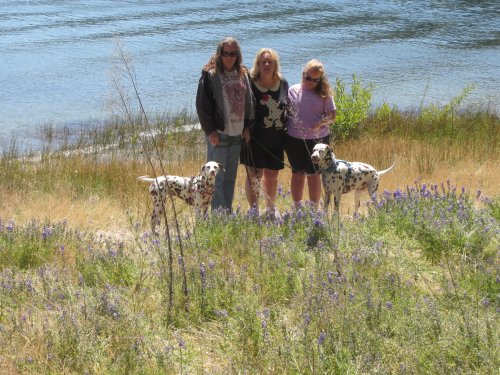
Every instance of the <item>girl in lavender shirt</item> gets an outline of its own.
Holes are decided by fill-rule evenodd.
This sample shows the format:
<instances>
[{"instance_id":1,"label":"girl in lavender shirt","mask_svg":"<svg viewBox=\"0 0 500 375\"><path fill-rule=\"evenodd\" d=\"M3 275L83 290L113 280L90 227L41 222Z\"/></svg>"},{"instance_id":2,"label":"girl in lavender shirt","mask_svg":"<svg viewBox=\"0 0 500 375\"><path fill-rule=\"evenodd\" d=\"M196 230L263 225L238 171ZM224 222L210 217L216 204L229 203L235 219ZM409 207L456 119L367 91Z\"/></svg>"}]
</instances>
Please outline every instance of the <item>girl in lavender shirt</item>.
<instances>
[{"instance_id":1,"label":"girl in lavender shirt","mask_svg":"<svg viewBox=\"0 0 500 375\"><path fill-rule=\"evenodd\" d=\"M321 177L310 158L312 150L317 143L330 143L330 124L335 121L336 109L332 91L325 73L323 64L314 58L308 62L303 69L302 82L290 87L288 95L290 110L287 126L287 135L285 143L285 150L292 169L291 192L294 208L300 207L303 195L305 181L307 180L310 200L317 209L321 195Z\"/></svg>"}]
</instances>

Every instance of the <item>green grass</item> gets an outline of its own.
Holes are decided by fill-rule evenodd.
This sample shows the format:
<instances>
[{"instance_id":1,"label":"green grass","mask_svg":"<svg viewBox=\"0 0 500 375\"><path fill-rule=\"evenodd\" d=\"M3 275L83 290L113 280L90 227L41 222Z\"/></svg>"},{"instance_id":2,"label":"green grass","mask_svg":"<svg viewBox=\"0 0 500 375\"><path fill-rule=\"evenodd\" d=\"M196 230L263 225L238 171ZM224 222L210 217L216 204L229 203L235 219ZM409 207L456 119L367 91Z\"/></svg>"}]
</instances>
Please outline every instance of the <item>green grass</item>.
<instances>
[{"instance_id":1,"label":"green grass","mask_svg":"<svg viewBox=\"0 0 500 375\"><path fill-rule=\"evenodd\" d=\"M366 218L338 223L336 218L306 210L296 213L286 212L281 223L266 222L258 217L221 214L201 222L169 245L165 238L154 238L147 232L137 232L135 242L125 243L82 233L53 230L51 245L45 248L43 258L33 263L16 263L9 254L23 250L28 241L39 247L43 230L33 231L34 225L2 227L0 238L2 245L18 238L11 247L2 246L0 282L0 335L2 352L21 372L102 372L160 373L199 372L208 366L228 372L287 373L405 372L420 373L494 372L498 364L498 250L500 227L489 208L477 209L471 204L460 204L476 199L465 194L455 195L449 192L428 195L420 189L414 196L401 197L399 191L374 204ZM438 211L443 203L459 205L438 215L439 219L451 222L435 230L434 240L428 240L422 225L432 204ZM469 232L481 232L481 240L466 239L452 227L457 217ZM183 274L187 280L188 292L183 292ZM172 264L168 262L169 250L175 254ZM185 256L179 260L180 245ZM488 221L488 231L481 225ZM466 210L463 216L455 210Z\"/></svg>"},{"instance_id":2,"label":"green grass","mask_svg":"<svg viewBox=\"0 0 500 375\"><path fill-rule=\"evenodd\" d=\"M426 185L419 183L380 193L360 218L354 219L304 209L295 213L284 208L282 221L272 222L236 211L232 214L217 214L194 223L187 214L168 218L170 231L154 238L147 228L146 207L136 205L146 191L135 179L151 167L185 170L205 159L201 131L175 132L190 120L184 115L155 121L152 127L111 124L76 136L69 130L45 129L47 148L38 160L27 158L11 147L0 157L0 190L18 199L70 198L71 204L85 206L96 200L110 201L118 212L126 212L130 219L127 236L117 233L106 235L71 227L71 220L59 222L49 218L17 223L9 217L0 217L0 372L88 374L121 373L148 374L211 373L313 374L380 373L496 373L499 366L499 248L500 242L499 197L489 197L446 181ZM499 118L489 113L457 110L455 104L445 108L429 108L413 114L383 107L366 116L337 146L348 145L354 138L383 139L390 135L402 140L416 139L430 145L426 152L432 154L435 147L447 150L440 163L445 166L475 155L481 160L498 160ZM279 203L291 207L289 193L281 186ZM140 138L144 132L154 132L156 138ZM64 139L52 152L56 139ZM145 154L159 155L148 160ZM42 211L37 217L50 216Z\"/></svg>"}]
</instances>

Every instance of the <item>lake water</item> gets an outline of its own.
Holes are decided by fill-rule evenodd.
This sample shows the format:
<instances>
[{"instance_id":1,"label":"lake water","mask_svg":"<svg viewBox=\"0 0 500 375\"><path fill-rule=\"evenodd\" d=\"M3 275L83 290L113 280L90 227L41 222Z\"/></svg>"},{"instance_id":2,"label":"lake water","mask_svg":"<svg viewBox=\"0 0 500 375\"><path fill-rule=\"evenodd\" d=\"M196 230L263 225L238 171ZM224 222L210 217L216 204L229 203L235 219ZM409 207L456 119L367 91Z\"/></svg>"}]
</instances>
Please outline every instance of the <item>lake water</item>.
<instances>
[{"instance_id":1,"label":"lake water","mask_svg":"<svg viewBox=\"0 0 500 375\"><path fill-rule=\"evenodd\" d=\"M245 64L251 67L256 50L264 46L273 48L280 54L284 76L293 84L299 81L302 67L311 57L324 61L331 83L338 77L349 85L353 73L375 85L374 104L388 103L402 109L418 108L421 103L446 103L470 84L475 83L476 88L466 103L476 103L498 111L500 107L500 1L438 1L432 0L402 1L361 0L349 1L257 1L237 2L222 0L201 1L187 0L170 1L152 0L1 0L0 5L0 141L15 136L27 136L44 124L72 126L107 119L112 112L108 104L117 96L117 91L110 82L111 73L116 71L114 55L120 42L133 63L142 103L148 112L159 114L166 112L175 113L185 108L193 112L197 83L201 70L222 37L233 36L240 40Z\"/></svg>"}]
</instances>

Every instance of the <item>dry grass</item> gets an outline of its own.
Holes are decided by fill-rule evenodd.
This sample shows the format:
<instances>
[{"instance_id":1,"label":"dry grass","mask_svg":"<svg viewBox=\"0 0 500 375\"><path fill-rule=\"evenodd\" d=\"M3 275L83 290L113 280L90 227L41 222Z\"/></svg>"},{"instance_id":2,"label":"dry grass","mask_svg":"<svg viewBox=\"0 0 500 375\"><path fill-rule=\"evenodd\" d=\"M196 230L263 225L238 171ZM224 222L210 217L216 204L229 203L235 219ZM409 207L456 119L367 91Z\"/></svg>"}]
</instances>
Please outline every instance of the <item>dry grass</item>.
<instances>
[{"instance_id":1,"label":"dry grass","mask_svg":"<svg viewBox=\"0 0 500 375\"><path fill-rule=\"evenodd\" d=\"M145 161L121 162L113 161L112 166L93 163L86 164L82 158L77 161L58 161L72 166L56 168L70 171L76 164L81 173L97 173L96 169L102 168L101 173L119 174L116 178L116 195L112 190L102 194L75 194L73 180L66 182L57 179L57 187L51 192L41 192L37 188L24 190L11 189L1 191L0 216L3 220L13 219L18 223L25 223L35 218L39 220L49 219L55 221L67 220L72 227L109 233L117 233L130 230L131 222L139 222L147 226L151 208L147 184L142 183L135 178L140 175L153 173ZM497 173L492 173L500 160L499 152L490 152L495 158L484 160L469 149L467 153L462 146L456 145L429 144L421 141L398 138L376 139L365 138L358 140L337 144L334 148L337 158L345 160L366 162L379 169L384 169L391 165L395 154L397 159L395 169L382 177L379 192L412 186L415 182L440 184L448 180L459 188L464 187L473 192L481 190L483 195L494 197L500 196L500 181ZM163 162L168 174L195 175L205 160L191 160L178 157ZM243 212L248 208L243 189L246 176L244 166L239 166L234 207L240 207ZM193 220L191 209L177 199L176 208L182 220ZM351 192L343 197L341 208L342 214L351 215L353 207L353 197ZM291 173L289 168L285 168L279 175L279 182L285 191L289 190ZM287 211L290 207L290 201L282 198L277 201L278 209ZM364 195L363 199L367 202L368 196ZM57 170L51 167L52 174ZM34 180L32 186L36 186Z\"/></svg>"}]
</instances>

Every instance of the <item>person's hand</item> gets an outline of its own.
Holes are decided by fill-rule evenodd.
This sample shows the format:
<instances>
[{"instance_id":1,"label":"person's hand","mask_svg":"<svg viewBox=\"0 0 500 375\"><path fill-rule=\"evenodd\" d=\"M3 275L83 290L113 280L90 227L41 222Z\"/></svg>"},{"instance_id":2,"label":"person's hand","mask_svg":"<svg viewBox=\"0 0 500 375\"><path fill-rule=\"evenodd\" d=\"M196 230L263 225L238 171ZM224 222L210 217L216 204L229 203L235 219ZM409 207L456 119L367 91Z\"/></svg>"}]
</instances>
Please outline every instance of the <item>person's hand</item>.
<instances>
[{"instance_id":1,"label":"person's hand","mask_svg":"<svg viewBox=\"0 0 500 375\"><path fill-rule=\"evenodd\" d=\"M251 138L251 136L249 128L244 128L242 134L242 139L243 139L245 143L249 143Z\"/></svg>"},{"instance_id":2,"label":"person's hand","mask_svg":"<svg viewBox=\"0 0 500 375\"><path fill-rule=\"evenodd\" d=\"M330 121L320 120L322 121L317 122L312 128L312 130L318 130L323 127L328 126L330 123Z\"/></svg>"},{"instance_id":3,"label":"person's hand","mask_svg":"<svg viewBox=\"0 0 500 375\"><path fill-rule=\"evenodd\" d=\"M336 115L335 117L335 112L331 112L323 116L323 118L315 124L312 128L312 130L318 130L323 127L328 126L329 126L334 122Z\"/></svg>"},{"instance_id":4,"label":"person's hand","mask_svg":"<svg viewBox=\"0 0 500 375\"><path fill-rule=\"evenodd\" d=\"M208 139L211 145L215 147L218 146L220 141L218 132L214 130L209 134Z\"/></svg>"}]
</instances>

